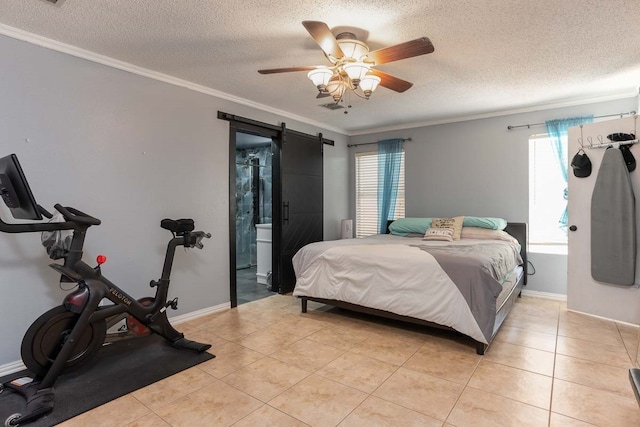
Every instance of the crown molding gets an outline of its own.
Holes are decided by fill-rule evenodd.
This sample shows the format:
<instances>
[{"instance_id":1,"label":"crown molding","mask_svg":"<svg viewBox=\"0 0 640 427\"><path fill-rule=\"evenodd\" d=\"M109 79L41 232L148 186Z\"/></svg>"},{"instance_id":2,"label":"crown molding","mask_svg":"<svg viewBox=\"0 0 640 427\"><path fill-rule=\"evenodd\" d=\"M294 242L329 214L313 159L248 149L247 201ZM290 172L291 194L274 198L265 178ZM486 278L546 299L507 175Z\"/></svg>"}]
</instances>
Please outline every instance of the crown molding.
<instances>
[{"instance_id":1,"label":"crown molding","mask_svg":"<svg viewBox=\"0 0 640 427\"><path fill-rule=\"evenodd\" d=\"M347 136L356 136L415 128L468 121L482 119L498 117L560 108L604 102L635 97L639 96L637 88L623 92L602 96L555 103L543 104L516 109L501 110L492 112L474 115L453 117L437 120L408 123L358 131L349 132Z\"/></svg>"},{"instance_id":2,"label":"crown molding","mask_svg":"<svg viewBox=\"0 0 640 427\"><path fill-rule=\"evenodd\" d=\"M18 40L100 64L141 76L191 90L197 92L260 110L300 122L344 135L349 135L346 130L328 124L315 121L305 117L236 96L155 71L86 50L16 28L0 23L0 34Z\"/></svg>"},{"instance_id":3,"label":"crown molding","mask_svg":"<svg viewBox=\"0 0 640 427\"><path fill-rule=\"evenodd\" d=\"M0 23L0 34L12 38L52 50L152 79L253 108L296 121L351 137L386 132L482 119L560 108L628 98L638 96L638 88L620 93L597 97L587 98L555 103L544 104L516 109L509 109L474 115L458 116L436 120L431 120L394 125L355 131L348 131L326 123L320 122L263 104L239 97L201 85L115 59L19 29Z\"/></svg>"}]
</instances>

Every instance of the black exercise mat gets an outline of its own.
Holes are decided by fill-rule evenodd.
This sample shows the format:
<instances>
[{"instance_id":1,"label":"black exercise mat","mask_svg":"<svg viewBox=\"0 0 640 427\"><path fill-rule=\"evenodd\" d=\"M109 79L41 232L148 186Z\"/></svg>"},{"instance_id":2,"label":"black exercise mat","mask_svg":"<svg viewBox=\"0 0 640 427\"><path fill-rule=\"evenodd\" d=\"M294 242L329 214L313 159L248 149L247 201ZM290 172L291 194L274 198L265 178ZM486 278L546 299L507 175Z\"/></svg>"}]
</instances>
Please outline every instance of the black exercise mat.
<instances>
[{"instance_id":1,"label":"black exercise mat","mask_svg":"<svg viewBox=\"0 0 640 427\"><path fill-rule=\"evenodd\" d=\"M117 342L102 348L94 360L86 366L60 376L55 385L55 405L52 412L26 425L32 427L49 427L153 383L215 357L207 352L201 353L175 349L164 338L154 334L146 337ZM24 398L8 389L0 395L0 424L4 424L7 417L15 413L24 413L26 405ZM2 383L24 376L32 376L27 370L0 378Z\"/></svg>"}]
</instances>

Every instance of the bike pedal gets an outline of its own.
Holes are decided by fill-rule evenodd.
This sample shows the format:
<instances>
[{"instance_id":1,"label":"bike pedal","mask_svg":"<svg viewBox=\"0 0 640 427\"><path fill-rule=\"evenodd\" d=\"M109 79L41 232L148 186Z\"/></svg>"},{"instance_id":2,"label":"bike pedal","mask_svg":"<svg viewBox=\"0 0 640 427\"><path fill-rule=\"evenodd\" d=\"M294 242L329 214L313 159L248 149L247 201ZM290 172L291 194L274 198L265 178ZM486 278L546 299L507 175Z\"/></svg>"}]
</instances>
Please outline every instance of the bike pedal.
<instances>
[{"instance_id":1,"label":"bike pedal","mask_svg":"<svg viewBox=\"0 0 640 427\"><path fill-rule=\"evenodd\" d=\"M176 297L170 302L169 306L174 310L176 310L178 307L178 298Z\"/></svg>"},{"instance_id":2,"label":"bike pedal","mask_svg":"<svg viewBox=\"0 0 640 427\"><path fill-rule=\"evenodd\" d=\"M32 383L34 379L35 378L27 377L22 377L13 380L6 384L8 388L10 388L16 390L27 385Z\"/></svg>"}]
</instances>

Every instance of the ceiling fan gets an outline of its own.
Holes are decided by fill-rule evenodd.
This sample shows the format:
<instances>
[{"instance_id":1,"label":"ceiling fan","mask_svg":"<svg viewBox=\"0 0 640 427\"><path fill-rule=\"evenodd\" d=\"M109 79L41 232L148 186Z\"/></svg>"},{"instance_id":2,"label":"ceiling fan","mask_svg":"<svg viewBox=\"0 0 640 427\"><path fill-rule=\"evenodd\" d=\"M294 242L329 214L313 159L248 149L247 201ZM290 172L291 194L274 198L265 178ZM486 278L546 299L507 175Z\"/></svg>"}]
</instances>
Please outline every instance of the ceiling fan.
<instances>
[{"instance_id":1,"label":"ceiling fan","mask_svg":"<svg viewBox=\"0 0 640 427\"><path fill-rule=\"evenodd\" d=\"M414 84L374 68L378 65L426 54L434 52L434 46L428 38L424 37L373 51L364 43L358 40L352 32L342 32L335 37L325 22L316 21L302 21L303 25L320 47L331 64L330 66L308 66L257 70L261 74L269 74L302 71L308 71L308 76L316 86L319 92L317 98L332 96L335 102L339 102L347 91L351 91L360 97L368 99L379 85L400 93L406 91Z\"/></svg>"}]
</instances>

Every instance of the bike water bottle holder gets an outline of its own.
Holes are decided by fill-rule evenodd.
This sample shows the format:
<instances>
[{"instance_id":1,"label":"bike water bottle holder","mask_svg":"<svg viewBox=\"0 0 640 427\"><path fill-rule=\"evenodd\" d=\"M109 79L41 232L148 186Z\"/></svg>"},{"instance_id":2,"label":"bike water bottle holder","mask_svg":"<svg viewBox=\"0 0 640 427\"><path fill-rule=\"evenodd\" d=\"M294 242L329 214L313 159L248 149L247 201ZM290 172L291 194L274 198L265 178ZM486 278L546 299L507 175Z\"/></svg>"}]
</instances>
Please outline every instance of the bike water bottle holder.
<instances>
[{"instance_id":1,"label":"bike water bottle holder","mask_svg":"<svg viewBox=\"0 0 640 427\"><path fill-rule=\"evenodd\" d=\"M162 219L161 222L161 228L166 229L170 231L179 236L182 236L194 230L195 229L194 220L192 219L180 219L176 220L166 219Z\"/></svg>"}]
</instances>

